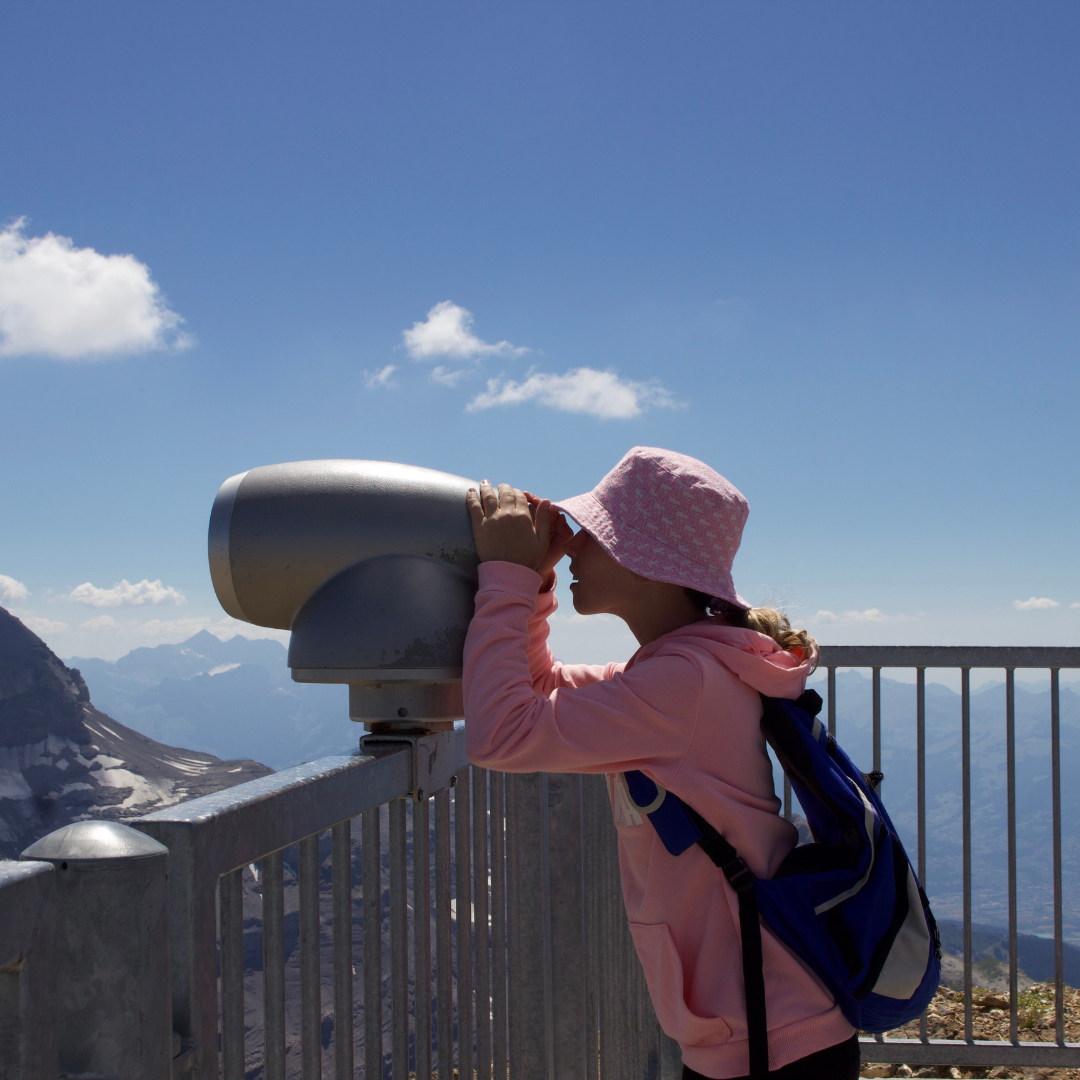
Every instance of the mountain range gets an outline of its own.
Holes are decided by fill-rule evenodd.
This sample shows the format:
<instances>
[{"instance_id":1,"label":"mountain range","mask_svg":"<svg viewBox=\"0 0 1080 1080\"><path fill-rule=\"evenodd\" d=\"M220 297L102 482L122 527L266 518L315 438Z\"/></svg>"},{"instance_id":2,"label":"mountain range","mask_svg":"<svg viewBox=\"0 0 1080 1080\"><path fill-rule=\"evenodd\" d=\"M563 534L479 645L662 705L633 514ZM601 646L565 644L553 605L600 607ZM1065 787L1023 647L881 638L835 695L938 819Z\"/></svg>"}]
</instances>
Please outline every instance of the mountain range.
<instances>
[{"instance_id":1,"label":"mountain range","mask_svg":"<svg viewBox=\"0 0 1080 1080\"><path fill-rule=\"evenodd\" d=\"M1017 682L1015 690L1015 755L1018 917L1020 929L1039 936L1053 934L1050 689ZM995 683L972 693L970 731L973 919L998 928L1008 925L1006 765L1006 703L1004 683ZM960 695L942 684L926 683L926 768L927 890L938 917L958 920L962 915L962 792ZM881 790L887 809L914 861L917 847L916 685L882 677ZM1060 697L1061 804L1064 919L1066 938L1080 942L1080 787L1074 780L1080 773L1080 696L1072 686L1061 686ZM859 767L869 772L872 762L872 681L857 671L837 672L837 740ZM822 675L811 681L825 697Z\"/></svg>"},{"instance_id":2,"label":"mountain range","mask_svg":"<svg viewBox=\"0 0 1080 1080\"><path fill-rule=\"evenodd\" d=\"M72 821L94 818L122 820L273 772L252 759L226 760L201 752L164 745L118 722L95 706L81 671L65 666L40 639L8 612L0 607L0 858L14 858L33 841Z\"/></svg>"},{"instance_id":3,"label":"mountain range","mask_svg":"<svg viewBox=\"0 0 1080 1080\"><path fill-rule=\"evenodd\" d=\"M348 719L345 687L293 684L289 675L286 647L275 641L236 637L224 642L204 631L182 643L134 650L115 662L74 657L67 662L82 671L98 706L131 728L157 740L225 758L254 758L277 768L352 749L360 732ZM1015 691L1019 925L1027 933L1044 936L1052 932L1052 883L1050 789L1050 705L1048 689L1018 682ZM1007 925L1005 766L1005 691L1001 683L983 687L971 695L972 864L973 912L977 922L1000 927ZM927 887L936 911L945 919L958 919L962 912L961 840L960 695L942 684L926 683ZM882 796L914 860L916 849L915 685L882 677ZM1060 691L1064 902L1066 937L1080 941L1080 789L1070 778L1080 774L1080 693L1068 684ZM837 672L837 737L859 767L869 771L872 761L872 682L860 671ZM824 694L824 673L810 681Z\"/></svg>"},{"instance_id":4,"label":"mountain range","mask_svg":"<svg viewBox=\"0 0 1080 1080\"><path fill-rule=\"evenodd\" d=\"M255 758L281 766L353 748L359 730L348 721L344 687L295 685L289 680L285 648L275 641L222 640L203 632L182 643L134 650L114 663L90 658L62 662L18 620L0 608L0 857L14 857L33 840L73 820L100 817L120 820L271 772ZM1005 923L1004 690L993 685L972 696L973 892L975 981L998 990L1007 983ZM1020 922L1019 963L1029 977L1052 979L1049 834L1049 694L1019 685L1016 692L1018 869ZM951 922L960 912L960 696L939 684L927 684L927 885L939 917L949 978L959 978L962 929ZM915 855L915 687L882 678L882 791L911 854ZM1068 686L1060 694L1066 936L1080 937L1080 876L1075 822L1080 819L1080 789L1069 781L1080 769L1080 697ZM245 1005L250 1075L257 1075L262 1025L260 866L244 873ZM857 672L838 672L838 738L861 768L871 765L871 680ZM296 848L286 851L285 926L289 1077L299 1075ZM332 928L325 903L321 923L324 1069L331 1066ZM1080 980L1080 949L1065 945L1065 981ZM320 876L328 889L331 871L328 837L320 840ZM363 937L358 875L354 881L354 941ZM383 814L382 889L386 889L389 847L386 818ZM354 826L354 876L360 869L358 821ZM384 957L389 957L388 928L382 926Z\"/></svg>"},{"instance_id":5,"label":"mountain range","mask_svg":"<svg viewBox=\"0 0 1080 1080\"><path fill-rule=\"evenodd\" d=\"M156 740L188 746L223 758L252 757L277 769L354 749L361 732L348 718L347 688L343 686L293 683L288 670L286 648L277 641L236 636L225 642L204 630L181 643L137 648L114 662L93 658L71 657L66 662L82 672L99 707L122 722Z\"/></svg>"},{"instance_id":6,"label":"mountain range","mask_svg":"<svg viewBox=\"0 0 1080 1080\"><path fill-rule=\"evenodd\" d=\"M82 661L93 673L93 692L77 667L65 665L41 640L6 610L0 607L0 858L15 858L35 840L70 822L94 818L123 820L266 775L274 770L251 759L224 760L198 749L181 749L158 741L118 721L93 702L101 685L105 698L122 704L141 698L135 707L152 721L164 715L175 733L204 732L213 740L213 726L230 717L233 703L247 708L240 718L260 721L241 730L257 746L260 733L268 727L281 747L298 728L279 729L298 713L294 698L286 710L261 712L275 684L264 664L284 668L285 650L276 643L236 639L225 644L207 633L181 645L138 650L114 665L101 661ZM258 862L244 876L245 1004L249 1077L262 1076L261 884ZM299 934L297 892L297 851L294 845L285 855L285 937L287 1003L287 1077L299 1078ZM330 904L323 903L320 918L322 977L324 1071L332 1069L333 929ZM363 941L363 906L360 902L360 821L353 827L354 941ZM326 895L332 874L329 835L320 841L320 875ZM381 815L383 891L388 888L389 850L388 814ZM356 731L343 708L332 713L347 737L338 743L352 748ZM170 707L155 715L152 705L184 701L189 714ZM362 995L355 997L354 1031L362 1030ZM384 957L390 956L389 923L382 927ZM384 1043L390 1046L390 1013L384 1021Z\"/></svg>"}]
</instances>

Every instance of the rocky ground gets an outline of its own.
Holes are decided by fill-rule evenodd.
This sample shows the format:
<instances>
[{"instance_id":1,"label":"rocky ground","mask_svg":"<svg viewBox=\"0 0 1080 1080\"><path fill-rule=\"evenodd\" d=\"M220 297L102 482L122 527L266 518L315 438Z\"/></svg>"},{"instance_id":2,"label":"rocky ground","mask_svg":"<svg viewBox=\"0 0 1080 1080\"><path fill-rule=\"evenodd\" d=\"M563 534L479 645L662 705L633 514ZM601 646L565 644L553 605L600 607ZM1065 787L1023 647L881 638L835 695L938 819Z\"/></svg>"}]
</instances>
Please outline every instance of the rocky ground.
<instances>
[{"instance_id":1,"label":"rocky ground","mask_svg":"<svg viewBox=\"0 0 1080 1080\"><path fill-rule=\"evenodd\" d=\"M898 1077L973 1078L1045 1078L1049 1080L1080 1080L1080 1069L1023 1068L1011 1067L983 1068L963 1068L939 1066L920 1067L866 1064L860 1074L865 1077ZM1017 1002L1021 1042L1052 1042L1056 1040L1054 984L1034 983L1020 993ZM976 1040L1008 1041L1010 1024L1008 996L1000 992L977 989L973 994L973 1033ZM963 1039L964 1023L964 995L947 987L941 987L927 1011L928 1036L932 1039ZM1065 1015L1065 1035L1068 1042L1080 1042L1080 991L1066 986L1063 996ZM898 1038L919 1038L919 1022L915 1022L888 1034Z\"/></svg>"}]
</instances>

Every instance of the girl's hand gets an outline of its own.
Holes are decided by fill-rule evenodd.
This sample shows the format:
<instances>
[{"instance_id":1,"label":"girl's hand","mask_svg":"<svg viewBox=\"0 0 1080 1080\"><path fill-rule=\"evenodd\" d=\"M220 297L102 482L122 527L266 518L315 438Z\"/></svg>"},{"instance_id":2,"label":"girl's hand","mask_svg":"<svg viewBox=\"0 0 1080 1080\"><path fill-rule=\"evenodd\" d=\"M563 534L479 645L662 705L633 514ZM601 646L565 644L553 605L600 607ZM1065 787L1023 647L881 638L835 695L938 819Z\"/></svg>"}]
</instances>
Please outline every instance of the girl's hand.
<instances>
[{"instance_id":1,"label":"girl's hand","mask_svg":"<svg viewBox=\"0 0 1080 1080\"><path fill-rule=\"evenodd\" d=\"M547 552L541 562L535 569L545 580L544 591L549 590L555 583L550 573L565 554L566 545L574 537L574 532L561 512L556 511L552 514L549 509L549 540ZM541 504L546 502L550 508L550 502L525 491L526 498L535 513Z\"/></svg>"},{"instance_id":2,"label":"girl's hand","mask_svg":"<svg viewBox=\"0 0 1080 1080\"><path fill-rule=\"evenodd\" d=\"M549 556L552 534L550 500L533 500L533 506L524 492L507 484L500 484L497 492L485 479L477 489L468 489L466 502L472 521L474 539L481 562L492 561L506 561L529 567L545 576L550 567L544 566Z\"/></svg>"}]
</instances>

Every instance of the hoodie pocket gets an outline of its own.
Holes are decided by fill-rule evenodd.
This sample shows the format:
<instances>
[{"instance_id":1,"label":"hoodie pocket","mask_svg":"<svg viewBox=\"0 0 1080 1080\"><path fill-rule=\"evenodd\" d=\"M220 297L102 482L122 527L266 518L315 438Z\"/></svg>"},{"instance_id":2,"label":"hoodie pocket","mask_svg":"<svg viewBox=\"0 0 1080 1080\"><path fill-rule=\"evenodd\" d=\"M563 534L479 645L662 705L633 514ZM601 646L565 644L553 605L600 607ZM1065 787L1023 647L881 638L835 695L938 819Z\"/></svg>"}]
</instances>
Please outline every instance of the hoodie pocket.
<instances>
[{"instance_id":1,"label":"hoodie pocket","mask_svg":"<svg viewBox=\"0 0 1080 1080\"><path fill-rule=\"evenodd\" d=\"M724 1018L698 1015L686 1004L682 963L667 925L630 923L630 929L645 975L648 988L659 1023L666 1034L683 1044L698 1046L714 1046L725 1042L731 1037L731 1029Z\"/></svg>"}]
</instances>

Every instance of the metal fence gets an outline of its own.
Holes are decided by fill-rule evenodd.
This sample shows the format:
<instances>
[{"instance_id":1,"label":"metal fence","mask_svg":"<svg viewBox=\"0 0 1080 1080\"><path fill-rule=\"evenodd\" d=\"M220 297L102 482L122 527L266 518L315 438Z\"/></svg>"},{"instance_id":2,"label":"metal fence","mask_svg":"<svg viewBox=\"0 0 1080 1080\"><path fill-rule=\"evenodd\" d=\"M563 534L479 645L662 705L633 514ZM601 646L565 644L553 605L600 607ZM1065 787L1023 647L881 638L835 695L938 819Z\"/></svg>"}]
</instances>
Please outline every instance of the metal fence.
<instances>
[{"instance_id":1,"label":"metal fence","mask_svg":"<svg viewBox=\"0 0 1080 1080\"><path fill-rule=\"evenodd\" d=\"M390 991L395 1012L396 1077L401 1075L400 1016L404 1015L399 950L404 897L402 875L404 797L413 790L412 754L408 745L387 745L379 752L329 758L287 770L150 815L134 824L170 848L170 907L174 1027L192 1054L191 1073L200 1080L216 1080L219 1074L219 1021L221 1073L228 1080L240 1080L246 1073L242 875L249 864L262 863L263 1067L267 1080L286 1076L284 949L284 848L299 844L301 1051L304 1078L321 1074L318 833L332 829L333 862L335 1075L353 1077L352 818L363 816L365 885L364 989L368 1006L365 1017L365 1075L382 1077L381 938L370 932L381 920L381 890L370 887L380 878L379 818L383 804L390 803L394 851L390 860L394 960ZM435 796L439 835L437 857L446 843L446 791ZM464 738L451 741L460 759ZM436 897L449 913L449 896Z\"/></svg>"},{"instance_id":2,"label":"metal fence","mask_svg":"<svg viewBox=\"0 0 1080 1080\"><path fill-rule=\"evenodd\" d=\"M678 1047L658 1029L623 910L615 833L604 777L554 774L504 775L466 765L461 724L454 731L398 743L367 740L359 753L304 765L158 812L133 823L169 848L173 1020L181 1042L172 1075L233 1080L258 1071L268 1080L290 1077L429 1077L489 1080L673 1080L682 1074ZM863 1040L864 1060L920 1064L1079 1066L1080 1047L1065 1042L1062 1009L1062 849L1059 669L1080 667L1080 649L825 648L829 731L837 731L837 668L872 669L872 767L880 769L882 749L881 670L911 668L916 674L917 858L921 877L926 873L926 668L960 669L963 839L965 1039L916 1038ZM1049 669L1056 1000L1056 1043L1020 1042L1017 1012L1017 920L1014 671L1024 666ZM989 1043L973 1039L971 915L971 668L1005 670L1011 1042ZM0 959L23 958L0 970L0 1051L30 1045L44 1027L49 995L25 973L49 970L39 927L49 924L48 864L23 864L38 870L0 877ZM245 876L260 865L261 907L257 912L249 883L247 923L261 923L261 975L247 975L262 997L262 1017L245 1008ZM297 956L286 958L286 896L296 899ZM12 1076L56 1075L36 1065ZM329 877L321 897L319 872L329 858ZM41 892L30 919L28 888Z\"/></svg>"},{"instance_id":3,"label":"metal fence","mask_svg":"<svg viewBox=\"0 0 1080 1080\"><path fill-rule=\"evenodd\" d=\"M656 1023L622 909L616 838L603 777L547 774L504 775L464 764L464 728L443 737L455 767L435 796L414 801L416 747L367 741L362 754L304 765L159 812L133 823L170 848L174 1026L181 1034L193 1077L235 1080L259 1065L266 1080L290 1076L351 1078L360 1063L364 1077L451 1076L524 1080L682 1075L678 1049ZM243 874L261 861L262 923L262 1052L245 1043ZM320 967L319 834L329 828L332 838L333 1052L324 1054ZM293 1033L286 1023L284 908L286 847L298 844L299 1024ZM359 901L363 917L354 970L354 859L351 818L361 817Z\"/></svg>"},{"instance_id":4,"label":"metal fence","mask_svg":"<svg viewBox=\"0 0 1080 1080\"><path fill-rule=\"evenodd\" d=\"M962 836L964 1040L929 1040L925 1015L920 1021L920 1039L864 1039L864 1061L980 1066L1080 1067L1080 1045L1066 1044L1063 1009L1062 836L1061 793L1060 670L1080 668L1080 647L950 647L824 646L820 666L827 670L827 716L829 732L837 736L837 706L836 673L838 668L869 668L872 673L872 769L882 771L881 669L914 669L916 674L917 866L920 880L926 883L926 669L959 669L961 688L960 716ZM1051 750L1052 859L1055 972L1056 1043L1020 1042L1018 1018L1015 678L1016 669L1043 669L1049 672L1050 710L1046 723ZM1005 704L1007 868L1010 1005L1010 1042L992 1042L973 1039L971 706L971 669L1003 669L1005 676ZM785 781L785 813L791 817L791 792Z\"/></svg>"}]
</instances>

